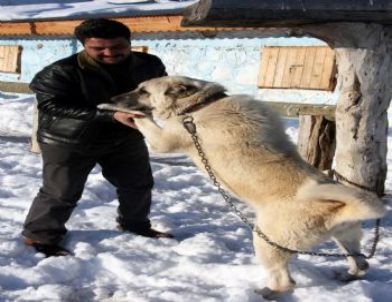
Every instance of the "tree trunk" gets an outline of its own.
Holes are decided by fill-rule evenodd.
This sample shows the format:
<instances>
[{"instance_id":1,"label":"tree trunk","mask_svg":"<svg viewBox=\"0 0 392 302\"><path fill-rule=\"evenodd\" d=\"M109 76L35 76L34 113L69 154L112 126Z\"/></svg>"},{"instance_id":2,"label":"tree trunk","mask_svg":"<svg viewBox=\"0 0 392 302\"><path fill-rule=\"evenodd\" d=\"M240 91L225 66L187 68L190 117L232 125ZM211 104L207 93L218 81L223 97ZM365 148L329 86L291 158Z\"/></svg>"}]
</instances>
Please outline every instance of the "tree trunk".
<instances>
[{"instance_id":1,"label":"tree trunk","mask_svg":"<svg viewBox=\"0 0 392 302\"><path fill-rule=\"evenodd\" d=\"M369 40L367 49L353 48L336 48L341 93L338 101L336 114L337 130L336 171L345 178L352 182L368 188L381 196L384 192L384 183L386 178L387 168L386 162L388 121L387 110L391 101L392 65L391 59L392 55L392 32L390 28L374 31L370 30L363 33Z\"/></svg>"},{"instance_id":2,"label":"tree trunk","mask_svg":"<svg viewBox=\"0 0 392 302\"><path fill-rule=\"evenodd\" d=\"M309 33L326 41L336 51L338 72L338 82L340 93L336 111L336 172L342 182L373 191L380 195L384 194L384 183L386 178L387 168L386 158L387 152L387 141L388 121L387 112L392 96L392 26L388 25L357 23L337 23L303 27L300 31Z\"/></svg>"},{"instance_id":3,"label":"tree trunk","mask_svg":"<svg viewBox=\"0 0 392 302\"><path fill-rule=\"evenodd\" d=\"M302 115L299 118L299 125L300 125L298 141L298 150L302 157L309 163L322 171L331 169L334 156L336 143L335 136L335 123L322 116Z\"/></svg>"},{"instance_id":4,"label":"tree trunk","mask_svg":"<svg viewBox=\"0 0 392 302\"><path fill-rule=\"evenodd\" d=\"M373 24L343 24L318 27L317 35L327 40L336 51L338 72L338 83L340 87L340 94L336 111L336 171L341 181L350 185L355 184L360 187L369 189L380 195L384 194L384 183L386 178L387 168L386 158L387 152L387 142L388 120L387 112L392 96L392 26Z\"/></svg>"}]
</instances>

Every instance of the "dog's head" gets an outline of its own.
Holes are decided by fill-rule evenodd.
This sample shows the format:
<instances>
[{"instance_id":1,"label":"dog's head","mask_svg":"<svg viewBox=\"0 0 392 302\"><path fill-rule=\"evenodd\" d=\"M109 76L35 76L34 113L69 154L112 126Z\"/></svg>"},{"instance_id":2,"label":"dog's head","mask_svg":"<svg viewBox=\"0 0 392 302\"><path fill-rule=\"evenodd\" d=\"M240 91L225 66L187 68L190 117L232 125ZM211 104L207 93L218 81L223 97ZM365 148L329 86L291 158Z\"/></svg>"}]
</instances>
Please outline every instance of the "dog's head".
<instances>
[{"instance_id":1,"label":"dog's head","mask_svg":"<svg viewBox=\"0 0 392 302\"><path fill-rule=\"evenodd\" d=\"M168 119L170 116L177 115L188 107L201 102L212 95L225 92L225 88L218 84L195 79L186 77L174 76L167 76L149 80L142 83L134 90L114 97L111 100L113 104L111 110L115 109L125 111L138 111L147 115L151 114L155 117L162 119ZM104 109L111 109L104 106L100 107Z\"/></svg>"}]
</instances>

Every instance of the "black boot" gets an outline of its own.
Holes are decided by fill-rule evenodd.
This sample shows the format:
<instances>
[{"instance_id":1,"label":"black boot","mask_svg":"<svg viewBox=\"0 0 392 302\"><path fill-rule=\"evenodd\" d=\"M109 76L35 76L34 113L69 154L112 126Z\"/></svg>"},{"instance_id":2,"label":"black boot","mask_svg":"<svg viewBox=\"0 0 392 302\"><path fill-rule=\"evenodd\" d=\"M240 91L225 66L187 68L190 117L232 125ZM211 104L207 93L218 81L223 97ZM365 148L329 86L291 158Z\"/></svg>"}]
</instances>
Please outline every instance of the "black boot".
<instances>
[{"instance_id":1,"label":"black boot","mask_svg":"<svg viewBox=\"0 0 392 302\"><path fill-rule=\"evenodd\" d=\"M120 230L136 234L142 236L152 238L158 238L156 239L163 238L174 238L174 236L172 234L164 232L158 231L150 227L148 228L134 228L136 229L122 227L120 224L118 227Z\"/></svg>"},{"instance_id":2,"label":"black boot","mask_svg":"<svg viewBox=\"0 0 392 302\"><path fill-rule=\"evenodd\" d=\"M46 244L35 241L29 238L25 238L24 243L25 241L25 245L32 246L37 252L42 253L47 257L56 256L54 257L63 256L67 256L72 255L72 253L66 249L56 244Z\"/></svg>"}]
</instances>

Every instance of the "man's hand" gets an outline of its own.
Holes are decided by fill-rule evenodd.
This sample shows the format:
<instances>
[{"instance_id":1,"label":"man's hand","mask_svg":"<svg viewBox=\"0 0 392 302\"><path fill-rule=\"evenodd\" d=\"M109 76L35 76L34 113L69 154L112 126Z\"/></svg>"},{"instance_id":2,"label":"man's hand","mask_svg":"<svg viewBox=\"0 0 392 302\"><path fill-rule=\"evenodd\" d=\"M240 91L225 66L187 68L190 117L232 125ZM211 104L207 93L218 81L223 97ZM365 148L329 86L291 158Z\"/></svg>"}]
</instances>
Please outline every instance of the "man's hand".
<instances>
[{"instance_id":1,"label":"man's hand","mask_svg":"<svg viewBox=\"0 0 392 302\"><path fill-rule=\"evenodd\" d=\"M141 118L145 117L144 115L140 114L129 113L121 112L118 111L114 113L113 118L119 122L127 126L137 129L137 127L134 121L134 118Z\"/></svg>"}]
</instances>

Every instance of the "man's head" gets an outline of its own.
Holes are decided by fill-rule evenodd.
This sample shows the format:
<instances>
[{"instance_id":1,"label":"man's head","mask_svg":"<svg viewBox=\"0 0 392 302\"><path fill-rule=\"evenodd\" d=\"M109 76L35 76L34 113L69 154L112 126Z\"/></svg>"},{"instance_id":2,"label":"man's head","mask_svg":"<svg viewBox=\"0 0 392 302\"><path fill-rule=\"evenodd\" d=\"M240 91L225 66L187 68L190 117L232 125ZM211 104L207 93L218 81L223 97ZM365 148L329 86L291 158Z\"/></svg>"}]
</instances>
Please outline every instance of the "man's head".
<instances>
[{"instance_id":1,"label":"man's head","mask_svg":"<svg viewBox=\"0 0 392 302\"><path fill-rule=\"evenodd\" d=\"M76 37L83 45L87 54L98 62L105 64L115 64L119 63L128 57L130 53L130 42L131 32L127 26L119 22L113 20L101 18L95 19L88 19L76 27L74 33Z\"/></svg>"}]
</instances>

